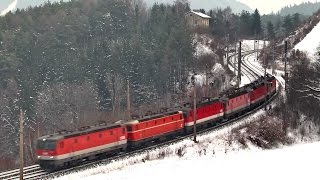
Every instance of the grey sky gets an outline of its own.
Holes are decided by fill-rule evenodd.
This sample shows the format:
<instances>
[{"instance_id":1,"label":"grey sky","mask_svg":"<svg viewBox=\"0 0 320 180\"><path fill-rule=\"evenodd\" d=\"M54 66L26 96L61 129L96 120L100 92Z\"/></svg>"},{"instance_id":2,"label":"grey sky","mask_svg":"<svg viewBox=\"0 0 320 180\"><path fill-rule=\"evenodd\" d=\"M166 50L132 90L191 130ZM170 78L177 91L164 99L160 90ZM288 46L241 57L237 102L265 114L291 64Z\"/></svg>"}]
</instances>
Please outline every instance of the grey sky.
<instances>
[{"instance_id":1,"label":"grey sky","mask_svg":"<svg viewBox=\"0 0 320 180\"><path fill-rule=\"evenodd\" d=\"M239 1L246 4L253 9L258 8L258 9L261 13L262 14L267 14L273 12L271 11L276 12L282 8L283 7L289 5L299 4L303 2L313 2L320 1L320 0L237 0Z\"/></svg>"}]
</instances>

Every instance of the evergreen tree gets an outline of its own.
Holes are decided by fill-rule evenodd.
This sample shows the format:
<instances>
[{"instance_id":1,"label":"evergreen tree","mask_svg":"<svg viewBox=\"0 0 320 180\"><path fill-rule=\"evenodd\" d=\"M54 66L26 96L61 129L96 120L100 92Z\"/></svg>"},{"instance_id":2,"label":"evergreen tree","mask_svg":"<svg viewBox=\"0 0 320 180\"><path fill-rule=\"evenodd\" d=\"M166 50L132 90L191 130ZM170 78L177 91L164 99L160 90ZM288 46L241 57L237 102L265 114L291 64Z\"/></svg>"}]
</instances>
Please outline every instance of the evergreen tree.
<instances>
[{"instance_id":1,"label":"evergreen tree","mask_svg":"<svg viewBox=\"0 0 320 180\"><path fill-rule=\"evenodd\" d=\"M257 8L252 15L252 27L251 25L252 29L251 30L252 34L257 35L257 36L261 35L262 31L261 22L261 20L260 14Z\"/></svg>"},{"instance_id":2,"label":"evergreen tree","mask_svg":"<svg viewBox=\"0 0 320 180\"><path fill-rule=\"evenodd\" d=\"M294 28L291 15L286 15L288 16L285 16L282 27L284 28L286 35L290 35L289 34L293 29Z\"/></svg>"},{"instance_id":3,"label":"evergreen tree","mask_svg":"<svg viewBox=\"0 0 320 180\"><path fill-rule=\"evenodd\" d=\"M267 25L267 29L268 37L270 40L275 38L274 26L273 25L271 21L269 21Z\"/></svg>"},{"instance_id":4,"label":"evergreen tree","mask_svg":"<svg viewBox=\"0 0 320 180\"><path fill-rule=\"evenodd\" d=\"M240 34L241 34L245 36L250 36L252 35L252 31L251 26L252 28L252 22L251 18L250 13L246 11L242 11L241 15L240 16Z\"/></svg>"},{"instance_id":5,"label":"evergreen tree","mask_svg":"<svg viewBox=\"0 0 320 180\"><path fill-rule=\"evenodd\" d=\"M295 27L300 24L301 20L300 18L300 14L299 13L295 13L294 15L293 13L292 22L294 27L295 25Z\"/></svg>"}]
</instances>

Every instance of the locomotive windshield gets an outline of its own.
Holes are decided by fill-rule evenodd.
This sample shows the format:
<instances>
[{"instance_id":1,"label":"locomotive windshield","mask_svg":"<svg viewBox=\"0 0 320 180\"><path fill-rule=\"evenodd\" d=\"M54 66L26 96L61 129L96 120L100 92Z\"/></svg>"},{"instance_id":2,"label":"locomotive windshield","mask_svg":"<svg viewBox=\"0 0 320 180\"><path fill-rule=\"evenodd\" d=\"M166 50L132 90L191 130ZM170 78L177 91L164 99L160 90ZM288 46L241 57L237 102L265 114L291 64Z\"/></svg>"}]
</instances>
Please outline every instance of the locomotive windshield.
<instances>
[{"instance_id":1,"label":"locomotive windshield","mask_svg":"<svg viewBox=\"0 0 320 180\"><path fill-rule=\"evenodd\" d=\"M56 145L56 141L50 141L44 140L40 139L42 140L38 140L37 145L37 149L44 150L54 150Z\"/></svg>"}]
</instances>

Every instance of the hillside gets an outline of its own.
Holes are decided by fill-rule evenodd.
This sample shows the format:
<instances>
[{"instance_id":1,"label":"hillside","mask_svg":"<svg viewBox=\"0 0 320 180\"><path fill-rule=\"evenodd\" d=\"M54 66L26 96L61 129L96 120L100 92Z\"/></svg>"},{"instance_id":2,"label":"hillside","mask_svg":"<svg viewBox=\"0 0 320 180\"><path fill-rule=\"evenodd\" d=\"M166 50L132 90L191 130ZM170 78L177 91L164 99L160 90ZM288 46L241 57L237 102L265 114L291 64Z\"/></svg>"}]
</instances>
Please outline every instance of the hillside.
<instances>
[{"instance_id":1,"label":"hillside","mask_svg":"<svg viewBox=\"0 0 320 180\"><path fill-rule=\"evenodd\" d=\"M253 12L253 10L248 6L247 5L236 0L200 0L202 1L196 0L189 0L190 4L192 9L198 9L203 8L207 10L218 8L225 8L229 6L235 13L239 13L243 10L250 11L248 12ZM170 3L175 2L172 0L145 0L148 6L151 6L156 2Z\"/></svg>"},{"instance_id":2,"label":"hillside","mask_svg":"<svg viewBox=\"0 0 320 180\"><path fill-rule=\"evenodd\" d=\"M293 14L298 13L303 15L310 16L314 13L320 9L320 2L316 2L314 3L310 2L306 2L301 4L292 6L287 6L283 8L279 11L279 15L284 16L288 15L289 14Z\"/></svg>"},{"instance_id":3,"label":"hillside","mask_svg":"<svg viewBox=\"0 0 320 180\"><path fill-rule=\"evenodd\" d=\"M10 4L11 2L12 4L13 0L1 0L0 7L0 12L1 12L7 8Z\"/></svg>"}]
</instances>

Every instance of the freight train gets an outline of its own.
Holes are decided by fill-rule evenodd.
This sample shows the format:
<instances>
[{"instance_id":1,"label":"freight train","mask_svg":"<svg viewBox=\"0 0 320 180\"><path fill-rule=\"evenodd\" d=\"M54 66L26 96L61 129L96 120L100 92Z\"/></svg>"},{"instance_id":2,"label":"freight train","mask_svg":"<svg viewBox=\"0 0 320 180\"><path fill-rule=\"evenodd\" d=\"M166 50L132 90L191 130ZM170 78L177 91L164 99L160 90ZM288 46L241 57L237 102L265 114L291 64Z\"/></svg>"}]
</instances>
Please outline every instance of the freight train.
<instances>
[{"instance_id":1,"label":"freight train","mask_svg":"<svg viewBox=\"0 0 320 180\"><path fill-rule=\"evenodd\" d=\"M155 142L162 142L180 135L189 134L193 132L194 120L193 121L194 111L192 105L188 103L169 111L153 115L149 115L142 118L123 123L118 123L109 125L103 124L81 128L75 131L61 131L57 133L41 137L37 141L37 152L38 162L41 168L51 171L69 166L73 166L88 160L115 155L124 152L145 147ZM221 94L218 98L204 98L201 102L197 103L196 110L196 125L198 129L203 129L214 126L222 122L226 122L233 118L252 110L264 103L276 93L276 80L272 75L267 75L267 78L262 77L255 81L241 88L230 90Z\"/></svg>"}]
</instances>

